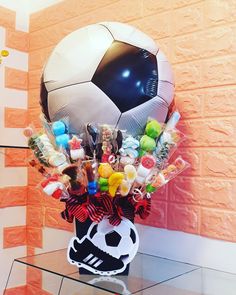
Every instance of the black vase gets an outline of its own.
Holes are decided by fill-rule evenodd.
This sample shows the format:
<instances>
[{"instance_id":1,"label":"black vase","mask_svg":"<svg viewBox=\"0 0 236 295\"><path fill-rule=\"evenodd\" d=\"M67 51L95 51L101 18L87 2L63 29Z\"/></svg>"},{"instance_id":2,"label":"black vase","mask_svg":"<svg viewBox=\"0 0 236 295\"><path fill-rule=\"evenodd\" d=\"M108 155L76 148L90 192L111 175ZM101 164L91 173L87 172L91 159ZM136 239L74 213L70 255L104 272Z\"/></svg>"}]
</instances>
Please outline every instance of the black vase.
<instances>
[{"instance_id":1,"label":"black vase","mask_svg":"<svg viewBox=\"0 0 236 295\"><path fill-rule=\"evenodd\" d=\"M76 235L79 239L82 239L86 234L87 236L88 230L89 228L92 223L93 222L89 219L91 218L86 218L88 219L84 222L81 222L76 219L75 218ZM84 274L88 275L89 274L93 275L95 274L91 272L81 267L80 269L79 267L79 272L80 274ZM118 275L128 275L129 273L129 264L128 264L125 270L121 273L117 274Z\"/></svg>"}]
</instances>

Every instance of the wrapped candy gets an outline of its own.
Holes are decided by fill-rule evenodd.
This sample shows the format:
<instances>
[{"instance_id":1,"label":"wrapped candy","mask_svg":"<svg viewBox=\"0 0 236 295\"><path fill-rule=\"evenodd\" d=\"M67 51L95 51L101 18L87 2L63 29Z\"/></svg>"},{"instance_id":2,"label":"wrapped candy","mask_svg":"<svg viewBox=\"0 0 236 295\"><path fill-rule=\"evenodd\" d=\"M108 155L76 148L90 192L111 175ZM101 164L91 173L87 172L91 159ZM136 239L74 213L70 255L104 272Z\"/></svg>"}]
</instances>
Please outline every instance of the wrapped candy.
<instances>
[{"instance_id":1,"label":"wrapped candy","mask_svg":"<svg viewBox=\"0 0 236 295\"><path fill-rule=\"evenodd\" d=\"M179 156L172 164L168 165L165 169L161 170L158 174L154 176L151 182L146 187L146 191L150 193L154 192L159 188L167 183L172 179L182 172L190 166L189 163L182 159L183 158Z\"/></svg>"},{"instance_id":2,"label":"wrapped candy","mask_svg":"<svg viewBox=\"0 0 236 295\"><path fill-rule=\"evenodd\" d=\"M140 163L137 170L137 176L135 180L138 184L143 184L148 176L150 176L151 172L152 172L154 167L155 167L156 161L154 157L150 155L146 155L141 158Z\"/></svg>"},{"instance_id":3,"label":"wrapped candy","mask_svg":"<svg viewBox=\"0 0 236 295\"><path fill-rule=\"evenodd\" d=\"M102 158L102 162L109 162L109 158L112 154L112 149L113 135L113 131L111 127L107 125L103 125L102 128L102 151L103 153Z\"/></svg>"},{"instance_id":4,"label":"wrapped candy","mask_svg":"<svg viewBox=\"0 0 236 295\"><path fill-rule=\"evenodd\" d=\"M124 174L119 172L116 172L114 173L110 176L108 180L109 188L109 192L112 197L114 197L121 183L124 178Z\"/></svg>"},{"instance_id":5,"label":"wrapped candy","mask_svg":"<svg viewBox=\"0 0 236 295\"><path fill-rule=\"evenodd\" d=\"M91 195L93 195L97 193L97 185L96 168L97 164L95 162L91 161L86 161L84 166L85 168L86 173L88 181L88 187L87 185L88 193Z\"/></svg>"},{"instance_id":6,"label":"wrapped candy","mask_svg":"<svg viewBox=\"0 0 236 295\"><path fill-rule=\"evenodd\" d=\"M62 170L62 174L68 176L70 180L70 189L71 193L76 194L83 194L85 191L85 187L86 185L83 181L83 176L81 180L81 176L80 171L81 171L77 165L73 164L71 165L69 165Z\"/></svg>"},{"instance_id":7,"label":"wrapped candy","mask_svg":"<svg viewBox=\"0 0 236 295\"><path fill-rule=\"evenodd\" d=\"M162 130L162 128L159 122L155 120L150 120L146 125L145 130L145 134L150 137L154 139L156 139L160 134Z\"/></svg>"},{"instance_id":8,"label":"wrapped candy","mask_svg":"<svg viewBox=\"0 0 236 295\"><path fill-rule=\"evenodd\" d=\"M112 174L113 173L114 173L113 169L109 163L102 163L99 165L98 172L99 176L103 177L104 178L109 178Z\"/></svg>"},{"instance_id":9,"label":"wrapped candy","mask_svg":"<svg viewBox=\"0 0 236 295\"><path fill-rule=\"evenodd\" d=\"M157 161L157 168L162 170L164 166L175 150L180 142L184 139L184 135L179 130L175 129L170 129L172 130L168 130L164 131L157 144L157 145L156 149L154 153L156 157Z\"/></svg>"},{"instance_id":10,"label":"wrapped candy","mask_svg":"<svg viewBox=\"0 0 236 295\"><path fill-rule=\"evenodd\" d=\"M82 146L81 147L82 139L80 139L75 135L73 135L71 140L69 140L68 145L69 143L70 151L70 155L72 160L76 160L81 159L81 160L85 158L85 152Z\"/></svg>"},{"instance_id":11,"label":"wrapped candy","mask_svg":"<svg viewBox=\"0 0 236 295\"><path fill-rule=\"evenodd\" d=\"M157 167L159 170L162 169L167 161L173 153L179 143L183 140L184 136L179 130L175 129L175 127L178 122L180 118L180 116L179 112L174 112L167 123L165 128L163 132L160 136L157 141L157 146L154 153L156 157L157 161Z\"/></svg>"},{"instance_id":12,"label":"wrapped candy","mask_svg":"<svg viewBox=\"0 0 236 295\"><path fill-rule=\"evenodd\" d=\"M137 176L137 172L135 167L132 165L129 164L124 167L125 179L123 179L120 185L120 190L119 190L121 195L123 196L127 196L128 195L135 180Z\"/></svg>"},{"instance_id":13,"label":"wrapped candy","mask_svg":"<svg viewBox=\"0 0 236 295\"><path fill-rule=\"evenodd\" d=\"M108 178L106 178L100 177L98 181L100 191L103 192L107 192L109 189L108 182Z\"/></svg>"},{"instance_id":14,"label":"wrapped candy","mask_svg":"<svg viewBox=\"0 0 236 295\"><path fill-rule=\"evenodd\" d=\"M55 137L55 141L57 146L59 147L63 147L64 149L68 148L69 136L67 133L66 126L64 122L62 121L56 121L52 123L52 130L53 134Z\"/></svg>"},{"instance_id":15,"label":"wrapped candy","mask_svg":"<svg viewBox=\"0 0 236 295\"><path fill-rule=\"evenodd\" d=\"M61 177L57 174L54 174L46 179L42 182L41 183L41 187L42 187L44 192L49 196L51 196L56 199L60 199L61 198L65 199L65 197L69 197L69 195L66 189L65 183L66 185L69 181L69 178Z\"/></svg>"},{"instance_id":16,"label":"wrapped candy","mask_svg":"<svg viewBox=\"0 0 236 295\"><path fill-rule=\"evenodd\" d=\"M67 161L65 154L62 153L55 150L55 149L51 143L50 140L46 134L42 134L35 139L35 143L42 153L44 157L48 162L50 166L55 167L63 166L68 164Z\"/></svg>"},{"instance_id":17,"label":"wrapped candy","mask_svg":"<svg viewBox=\"0 0 236 295\"><path fill-rule=\"evenodd\" d=\"M135 180L137 176L137 172L135 167L132 165L129 164L124 167L124 171L126 178L129 183L133 183Z\"/></svg>"},{"instance_id":18,"label":"wrapped candy","mask_svg":"<svg viewBox=\"0 0 236 295\"><path fill-rule=\"evenodd\" d=\"M99 177L100 175L99 179L98 184L99 182L100 191L104 192L109 190L108 183L108 178L114 173L113 169L109 163L101 163L99 166L98 171Z\"/></svg>"},{"instance_id":19,"label":"wrapped candy","mask_svg":"<svg viewBox=\"0 0 236 295\"><path fill-rule=\"evenodd\" d=\"M119 191L119 192L123 197L128 195L130 191L131 187L131 184L125 179L123 179L120 184Z\"/></svg>"},{"instance_id":20,"label":"wrapped candy","mask_svg":"<svg viewBox=\"0 0 236 295\"><path fill-rule=\"evenodd\" d=\"M145 152L152 152L155 150L156 146L156 139L160 134L162 130L162 128L160 124L155 120L151 120L146 124L145 131L145 135L142 136L140 140L140 147L141 149L140 154L141 156L145 154L147 153Z\"/></svg>"},{"instance_id":21,"label":"wrapped candy","mask_svg":"<svg viewBox=\"0 0 236 295\"><path fill-rule=\"evenodd\" d=\"M121 156L121 157L120 161L122 165L133 164L134 164L135 160L138 156L138 152L137 150L139 147L139 141L133 137L131 136L130 136L123 140L122 145L122 146L119 151Z\"/></svg>"},{"instance_id":22,"label":"wrapped candy","mask_svg":"<svg viewBox=\"0 0 236 295\"><path fill-rule=\"evenodd\" d=\"M26 135L29 139L28 144L30 148L34 151L35 156L39 159L40 162L46 166L56 167L62 169L66 166L68 165L67 159L65 155L62 152L56 151L50 140L46 133L40 135L38 134L34 134L34 132L32 128L31 127L27 127L24 131L25 137Z\"/></svg>"},{"instance_id":23,"label":"wrapped candy","mask_svg":"<svg viewBox=\"0 0 236 295\"><path fill-rule=\"evenodd\" d=\"M40 118L41 121L45 132L55 147L66 150L68 147L68 142L70 138L68 130L69 122L69 118L67 117L61 119L57 121L52 122L52 123L47 121L43 115L41 115Z\"/></svg>"},{"instance_id":24,"label":"wrapped candy","mask_svg":"<svg viewBox=\"0 0 236 295\"><path fill-rule=\"evenodd\" d=\"M86 140L90 149L91 153L94 158L96 157L96 152L97 146L99 135L100 134L98 129L96 125L97 124L92 124L90 123L86 125Z\"/></svg>"}]
</instances>

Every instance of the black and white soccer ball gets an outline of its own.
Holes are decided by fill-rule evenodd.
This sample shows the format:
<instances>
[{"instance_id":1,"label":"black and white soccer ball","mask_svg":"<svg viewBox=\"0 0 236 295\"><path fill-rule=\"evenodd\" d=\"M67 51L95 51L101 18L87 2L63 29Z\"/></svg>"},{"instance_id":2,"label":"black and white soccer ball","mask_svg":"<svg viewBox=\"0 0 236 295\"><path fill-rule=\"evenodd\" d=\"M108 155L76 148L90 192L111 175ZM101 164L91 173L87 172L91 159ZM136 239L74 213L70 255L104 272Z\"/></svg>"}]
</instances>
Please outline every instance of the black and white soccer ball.
<instances>
[{"instance_id":1,"label":"black and white soccer ball","mask_svg":"<svg viewBox=\"0 0 236 295\"><path fill-rule=\"evenodd\" d=\"M138 233L134 224L130 220L123 218L118 226L114 226L110 224L108 219L104 218L101 222L97 223L92 223L88 231L87 238L96 246L100 249L104 251L114 257L122 260L125 265L131 262L135 256L138 250L139 244L139 238Z\"/></svg>"},{"instance_id":2,"label":"black and white soccer ball","mask_svg":"<svg viewBox=\"0 0 236 295\"><path fill-rule=\"evenodd\" d=\"M154 41L148 36L132 26L116 22L105 22L87 26L72 32L60 41L51 54L44 68L41 83L41 104L43 113L48 121L54 121L66 118L69 123L69 132L79 134L86 123L93 123L110 124L135 135L142 133L148 117L156 118L160 123L166 120L168 109L173 99L174 85L171 67L165 56Z\"/></svg>"}]
</instances>

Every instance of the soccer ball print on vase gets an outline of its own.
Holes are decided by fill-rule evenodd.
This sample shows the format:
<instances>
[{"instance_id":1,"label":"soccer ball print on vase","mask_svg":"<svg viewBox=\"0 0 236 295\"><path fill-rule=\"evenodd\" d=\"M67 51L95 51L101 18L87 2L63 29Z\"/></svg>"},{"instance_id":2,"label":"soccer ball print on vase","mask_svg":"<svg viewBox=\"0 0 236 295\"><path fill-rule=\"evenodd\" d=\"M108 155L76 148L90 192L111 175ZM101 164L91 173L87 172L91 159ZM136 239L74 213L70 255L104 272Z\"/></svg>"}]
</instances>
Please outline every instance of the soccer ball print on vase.
<instances>
[{"instance_id":1,"label":"soccer ball print on vase","mask_svg":"<svg viewBox=\"0 0 236 295\"><path fill-rule=\"evenodd\" d=\"M42 74L40 99L43 115L41 116L43 128L41 133L35 132L31 125L24 131L29 140L29 145L37 159L29 159L29 164L40 172L44 178L40 185L44 193L65 203L65 209L61 214L62 218L76 224L76 236L70 240L67 256L69 262L91 273L103 275L127 274L127 270L138 249L139 237L134 224L135 214L144 219L150 214L153 193L189 166L180 156L170 162L170 157L184 136L176 127L180 115L176 110L167 118L169 107L173 99L174 88L171 68L165 56L151 38L135 28L122 23L104 22L79 29L62 39L52 52L45 66Z\"/></svg>"},{"instance_id":2,"label":"soccer ball print on vase","mask_svg":"<svg viewBox=\"0 0 236 295\"><path fill-rule=\"evenodd\" d=\"M79 267L81 266L87 270L96 274L105 275L114 275L118 273L124 273L129 263L133 259L137 252L139 244L139 237L134 224L129 220L123 217L119 225L115 226L111 225L107 218L103 218L104 219L98 223L92 222L86 234L82 238L76 237L71 239L68 249L68 260L71 264L75 264ZM83 226L81 223L79 226Z\"/></svg>"}]
</instances>

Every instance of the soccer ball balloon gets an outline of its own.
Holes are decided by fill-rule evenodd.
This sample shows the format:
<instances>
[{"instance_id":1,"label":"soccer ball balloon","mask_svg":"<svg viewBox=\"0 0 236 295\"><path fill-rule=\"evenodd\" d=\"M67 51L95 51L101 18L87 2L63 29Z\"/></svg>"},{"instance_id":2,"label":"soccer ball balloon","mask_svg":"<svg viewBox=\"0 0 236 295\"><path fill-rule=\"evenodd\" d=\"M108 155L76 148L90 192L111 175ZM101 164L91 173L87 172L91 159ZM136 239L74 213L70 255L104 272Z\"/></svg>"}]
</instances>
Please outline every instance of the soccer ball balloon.
<instances>
[{"instance_id":1,"label":"soccer ball balloon","mask_svg":"<svg viewBox=\"0 0 236 295\"><path fill-rule=\"evenodd\" d=\"M110 224L108 219L104 218L99 224L94 223L93 222L88 231L88 237L94 245L118 259L121 259L125 265L131 262L135 256L138 250L139 244L139 237L136 229L134 224L130 220L123 218L118 226L113 226Z\"/></svg>"},{"instance_id":2,"label":"soccer ball balloon","mask_svg":"<svg viewBox=\"0 0 236 295\"><path fill-rule=\"evenodd\" d=\"M44 68L41 83L41 104L43 113L48 121L62 120L68 117L70 133L79 134L83 129L85 124L93 122L112 125L127 131L133 135L142 134L148 117L152 117L160 122L164 122L167 116L168 108L172 101L174 92L173 77L171 67L165 56L151 38L134 27L125 24L114 22L105 22L97 24L86 26L71 33L59 42L51 54Z\"/></svg>"}]
</instances>

